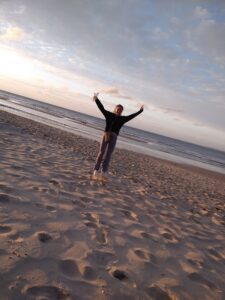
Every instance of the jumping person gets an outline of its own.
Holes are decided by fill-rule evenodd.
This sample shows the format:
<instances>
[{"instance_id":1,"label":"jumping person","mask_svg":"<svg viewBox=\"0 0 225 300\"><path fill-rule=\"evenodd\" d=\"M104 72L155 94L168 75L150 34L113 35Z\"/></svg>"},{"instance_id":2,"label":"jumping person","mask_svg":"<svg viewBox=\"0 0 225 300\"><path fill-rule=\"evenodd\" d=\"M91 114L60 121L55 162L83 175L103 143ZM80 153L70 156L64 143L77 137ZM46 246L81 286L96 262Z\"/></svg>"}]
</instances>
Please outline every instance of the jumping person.
<instances>
[{"instance_id":1,"label":"jumping person","mask_svg":"<svg viewBox=\"0 0 225 300\"><path fill-rule=\"evenodd\" d=\"M93 176L98 178L98 173L102 163L102 169L101 171L102 179L107 179L107 172L109 167L109 163L113 152L115 148L118 135L121 128L124 124L134 118L141 113L144 109L144 105L142 105L139 111L130 115L126 116L121 116L124 107L120 104L116 105L113 112L107 111L102 104L98 98L99 93L95 93L93 99L104 116L106 121L106 125L100 146L100 149L96 159L96 163L95 163Z\"/></svg>"}]
</instances>

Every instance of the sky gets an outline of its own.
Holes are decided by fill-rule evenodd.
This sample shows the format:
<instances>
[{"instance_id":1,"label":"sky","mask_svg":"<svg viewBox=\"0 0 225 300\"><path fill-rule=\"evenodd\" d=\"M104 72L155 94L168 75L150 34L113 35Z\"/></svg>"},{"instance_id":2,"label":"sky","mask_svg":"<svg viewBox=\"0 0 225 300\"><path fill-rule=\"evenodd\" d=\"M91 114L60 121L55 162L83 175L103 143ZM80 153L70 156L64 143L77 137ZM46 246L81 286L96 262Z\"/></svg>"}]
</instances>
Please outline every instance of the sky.
<instances>
[{"instance_id":1,"label":"sky","mask_svg":"<svg viewBox=\"0 0 225 300\"><path fill-rule=\"evenodd\" d=\"M0 89L54 104L98 117L103 117L92 100L93 92L100 92L99 97L106 109L111 111L118 102L125 107L124 116L137 111L143 103L145 107L144 113L131 121L128 125L152 132L218 149L225 150L225 0L210 1L204 0L66 0L41 0L37 1L25 0L0 0Z\"/></svg>"}]
</instances>

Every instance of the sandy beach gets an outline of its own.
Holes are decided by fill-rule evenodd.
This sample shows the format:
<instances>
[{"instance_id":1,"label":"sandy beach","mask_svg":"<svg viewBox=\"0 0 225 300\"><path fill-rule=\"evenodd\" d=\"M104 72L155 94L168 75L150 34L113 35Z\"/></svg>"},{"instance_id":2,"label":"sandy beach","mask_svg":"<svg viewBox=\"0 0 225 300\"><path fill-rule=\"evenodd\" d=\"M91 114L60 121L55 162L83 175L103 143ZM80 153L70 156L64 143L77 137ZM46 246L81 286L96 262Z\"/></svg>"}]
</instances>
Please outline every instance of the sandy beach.
<instances>
[{"instance_id":1,"label":"sandy beach","mask_svg":"<svg viewBox=\"0 0 225 300\"><path fill-rule=\"evenodd\" d=\"M119 149L115 151L111 164L109 182L102 184L90 180L95 158L98 151L99 143L20 117L0 111L0 258L0 300L22 300L27 299L48 300L74 299L84 300L89 299L106 300L153 299L158 300L184 299L225 300L225 175L193 167L181 165L128 151Z\"/></svg>"}]
</instances>

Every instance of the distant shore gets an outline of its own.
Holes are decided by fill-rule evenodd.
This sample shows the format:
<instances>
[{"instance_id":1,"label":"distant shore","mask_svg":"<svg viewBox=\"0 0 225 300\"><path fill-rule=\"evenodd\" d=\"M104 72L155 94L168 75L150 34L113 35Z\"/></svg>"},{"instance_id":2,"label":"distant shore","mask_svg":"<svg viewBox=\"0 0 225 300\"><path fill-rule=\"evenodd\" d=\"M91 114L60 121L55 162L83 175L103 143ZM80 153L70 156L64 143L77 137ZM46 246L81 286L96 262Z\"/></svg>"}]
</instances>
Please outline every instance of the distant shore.
<instances>
[{"instance_id":1,"label":"distant shore","mask_svg":"<svg viewBox=\"0 0 225 300\"><path fill-rule=\"evenodd\" d=\"M122 149L116 149L111 163L108 183L102 185L91 180L92 170L100 143L0 110L0 288L2 299L31 299L35 298L62 299L100 300L117 299L185 299L222 300L225 294L225 273L224 269L225 251L224 227L225 223L225 175L195 167L179 164Z\"/></svg>"}]
</instances>

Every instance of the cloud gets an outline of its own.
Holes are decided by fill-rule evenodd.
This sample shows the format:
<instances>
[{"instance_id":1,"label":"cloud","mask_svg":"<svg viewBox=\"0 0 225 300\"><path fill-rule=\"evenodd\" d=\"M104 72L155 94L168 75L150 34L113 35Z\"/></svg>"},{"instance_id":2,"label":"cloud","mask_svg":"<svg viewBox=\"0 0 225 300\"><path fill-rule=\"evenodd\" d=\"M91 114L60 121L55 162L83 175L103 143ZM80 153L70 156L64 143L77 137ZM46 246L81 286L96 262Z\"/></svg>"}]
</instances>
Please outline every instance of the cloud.
<instances>
[{"instance_id":1,"label":"cloud","mask_svg":"<svg viewBox=\"0 0 225 300\"><path fill-rule=\"evenodd\" d=\"M152 32L151 38L154 40L165 40L169 38L170 34L170 32L168 31L162 31L162 29L158 27L157 27L153 29Z\"/></svg>"},{"instance_id":2,"label":"cloud","mask_svg":"<svg viewBox=\"0 0 225 300\"><path fill-rule=\"evenodd\" d=\"M107 87L109 88L104 88L99 90L100 93L102 93L111 95L119 97L124 99L131 100L132 100L132 97L131 97L127 95L125 95L119 91L116 87Z\"/></svg>"},{"instance_id":3,"label":"cloud","mask_svg":"<svg viewBox=\"0 0 225 300\"><path fill-rule=\"evenodd\" d=\"M203 54L216 61L225 64L225 23L219 23L214 20L202 20L199 25L186 31L187 44L189 48L202 54Z\"/></svg>"},{"instance_id":4,"label":"cloud","mask_svg":"<svg viewBox=\"0 0 225 300\"><path fill-rule=\"evenodd\" d=\"M205 127L205 125L199 122L196 122L192 124L195 126L200 127Z\"/></svg>"},{"instance_id":5,"label":"cloud","mask_svg":"<svg viewBox=\"0 0 225 300\"><path fill-rule=\"evenodd\" d=\"M173 113L178 114L183 114L184 112L185 111L181 109L171 108L163 108L163 112L167 114Z\"/></svg>"},{"instance_id":6,"label":"cloud","mask_svg":"<svg viewBox=\"0 0 225 300\"><path fill-rule=\"evenodd\" d=\"M197 6L194 11L194 16L198 18L206 18L210 17L210 15L207 9L205 8L203 8L199 6Z\"/></svg>"},{"instance_id":7,"label":"cloud","mask_svg":"<svg viewBox=\"0 0 225 300\"><path fill-rule=\"evenodd\" d=\"M24 40L27 35L25 31L21 28L16 26L9 26L0 34L0 38L1 40L14 41L19 41Z\"/></svg>"},{"instance_id":8,"label":"cloud","mask_svg":"<svg viewBox=\"0 0 225 300\"><path fill-rule=\"evenodd\" d=\"M175 17L172 17L170 20L170 21L173 26L177 26L181 23L180 22L179 18Z\"/></svg>"},{"instance_id":9,"label":"cloud","mask_svg":"<svg viewBox=\"0 0 225 300\"><path fill-rule=\"evenodd\" d=\"M99 91L102 93L111 94L116 95L114 94L118 95L119 94L119 90L117 88L113 87L108 87L110 88L106 88Z\"/></svg>"},{"instance_id":10,"label":"cloud","mask_svg":"<svg viewBox=\"0 0 225 300\"><path fill-rule=\"evenodd\" d=\"M26 8L26 6L24 5L20 5L17 7L15 7L13 11L12 12L12 13L17 15L21 15L25 12Z\"/></svg>"}]
</instances>

